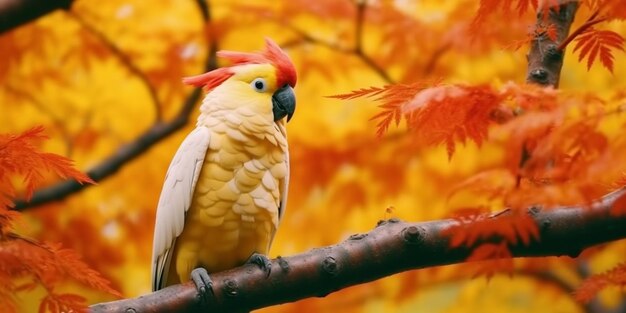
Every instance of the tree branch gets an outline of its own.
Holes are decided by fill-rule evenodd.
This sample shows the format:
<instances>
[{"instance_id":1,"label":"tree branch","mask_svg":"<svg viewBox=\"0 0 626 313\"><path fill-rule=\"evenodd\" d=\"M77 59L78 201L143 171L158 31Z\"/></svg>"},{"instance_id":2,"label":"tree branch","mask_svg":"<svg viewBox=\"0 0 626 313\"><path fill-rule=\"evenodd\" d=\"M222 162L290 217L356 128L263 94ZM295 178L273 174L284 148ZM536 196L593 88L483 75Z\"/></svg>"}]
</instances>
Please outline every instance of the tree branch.
<instances>
[{"instance_id":1,"label":"tree branch","mask_svg":"<svg viewBox=\"0 0 626 313\"><path fill-rule=\"evenodd\" d=\"M251 310L310 297L321 297L346 287L372 281L387 276L409 270L465 262L473 248L485 242L477 242L475 246L450 248L448 236L441 233L455 224L455 220L445 220L417 223L408 223L395 220L380 222L378 227L366 234L356 234L336 245L316 249L297 255L272 260L272 270L269 278L253 264L222 272L212 274L214 295L202 308L192 282L176 285L141 297L93 305L89 310L93 313L124 312L152 313L163 312L193 312L200 309L212 312L235 312ZM586 207L567 207L545 210L534 208L527 211L540 228L540 240L535 240L526 245L520 242L508 245L514 257L563 256L576 257L584 248L611 241L626 238L626 216L611 216L610 211L613 203L621 196L626 195L626 189L620 189ZM506 240L503 238L491 238L491 240Z\"/></svg>"},{"instance_id":2,"label":"tree branch","mask_svg":"<svg viewBox=\"0 0 626 313\"><path fill-rule=\"evenodd\" d=\"M536 26L537 29L546 24L553 24L556 30L556 41L552 41L546 33L538 34L531 43L531 49L527 56L528 62L528 66L526 82L547 86L558 87L561 70L563 63L564 49L559 48L559 43L564 41L567 37L579 5L579 1L565 0L558 0L559 5L550 8L546 10L540 9L538 12ZM553 1L548 1L543 5L551 5ZM546 11L548 16L543 16Z\"/></svg>"},{"instance_id":3,"label":"tree branch","mask_svg":"<svg viewBox=\"0 0 626 313\"><path fill-rule=\"evenodd\" d=\"M132 142L119 148L114 154L105 159L99 164L86 172L95 181L99 181L113 174L123 166L137 157L157 143L169 136L186 125L195 105L202 95L202 89L196 88L188 95L182 104L181 108L175 118L167 122L157 122ZM29 201L21 200L16 200L14 210L22 211L27 208L37 206L52 201L60 200L91 185L82 185L73 180L66 180L55 185L45 188L36 191ZM216 58L217 44L215 36L209 36L209 51L205 66L205 71L215 69L217 63ZM200 9L205 22L210 23L210 13L208 4L206 0L196 0ZM205 32L209 31L205 27Z\"/></svg>"},{"instance_id":4,"label":"tree branch","mask_svg":"<svg viewBox=\"0 0 626 313\"><path fill-rule=\"evenodd\" d=\"M162 105L157 93L156 87L151 83L147 75L133 62L129 56L125 53L103 33L90 24L79 15L72 12L68 12L68 16L75 20L82 28L98 39L100 43L104 45L113 56L132 74L137 77L146 88L153 103L155 111L155 118L157 123L162 120Z\"/></svg>"},{"instance_id":5,"label":"tree branch","mask_svg":"<svg viewBox=\"0 0 626 313\"><path fill-rule=\"evenodd\" d=\"M0 34L27 23L51 12L58 9L62 9L69 10L74 1L72 0L1 0L0 3Z\"/></svg>"},{"instance_id":6,"label":"tree branch","mask_svg":"<svg viewBox=\"0 0 626 313\"><path fill-rule=\"evenodd\" d=\"M354 33L355 41L353 47L345 47L341 45L316 38L291 24L284 22L280 24L297 34L300 38L281 45L284 48L300 44L305 42L325 47L338 52L346 54L351 54L359 59L368 67L372 70L388 84L396 83L387 72L387 71L380 66L369 56L363 51L363 39L364 33L363 29L365 17L365 12L367 8L366 0L365 2L360 0L355 2L356 9Z\"/></svg>"}]
</instances>

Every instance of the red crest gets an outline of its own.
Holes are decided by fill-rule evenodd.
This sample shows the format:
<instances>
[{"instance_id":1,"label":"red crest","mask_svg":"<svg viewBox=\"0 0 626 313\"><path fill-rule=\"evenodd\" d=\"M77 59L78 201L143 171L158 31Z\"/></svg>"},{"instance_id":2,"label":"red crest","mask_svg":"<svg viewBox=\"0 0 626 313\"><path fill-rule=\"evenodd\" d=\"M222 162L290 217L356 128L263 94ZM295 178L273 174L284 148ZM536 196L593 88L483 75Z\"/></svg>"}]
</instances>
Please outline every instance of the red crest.
<instances>
[{"instance_id":1,"label":"red crest","mask_svg":"<svg viewBox=\"0 0 626 313\"><path fill-rule=\"evenodd\" d=\"M250 53L230 51L221 51L217 52L217 56L227 59L233 63L233 65L258 64L271 63L277 70L277 86L282 86L286 84L295 87L297 79L295 68L289 57L275 42L268 38L265 39L266 45L265 50L257 53ZM183 80L184 83L196 86L203 86L207 91L212 89L219 85L234 74L229 67L224 67L200 75L189 77L185 77Z\"/></svg>"}]
</instances>

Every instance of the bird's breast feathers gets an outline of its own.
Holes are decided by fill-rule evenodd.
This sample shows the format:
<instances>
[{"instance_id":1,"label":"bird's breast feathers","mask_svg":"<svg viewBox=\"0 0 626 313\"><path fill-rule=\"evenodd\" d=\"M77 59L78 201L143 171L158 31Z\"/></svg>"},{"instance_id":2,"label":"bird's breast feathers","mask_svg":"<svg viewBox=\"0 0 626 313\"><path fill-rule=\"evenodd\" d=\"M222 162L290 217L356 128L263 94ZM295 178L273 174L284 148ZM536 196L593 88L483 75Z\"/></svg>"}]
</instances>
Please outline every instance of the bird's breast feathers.
<instances>
[{"instance_id":1,"label":"bird's breast feathers","mask_svg":"<svg viewBox=\"0 0 626 313\"><path fill-rule=\"evenodd\" d=\"M247 259L252 252L267 253L278 224L280 216L281 202L284 198L288 168L287 144L284 123L266 123L264 118L245 117L234 113L229 114L205 116L200 127L210 128L211 139L203 165L192 197L183 232L179 239L184 242L198 242L198 248L200 261L208 267L216 269L227 268ZM216 240L205 240L208 238L216 238Z\"/></svg>"}]
</instances>

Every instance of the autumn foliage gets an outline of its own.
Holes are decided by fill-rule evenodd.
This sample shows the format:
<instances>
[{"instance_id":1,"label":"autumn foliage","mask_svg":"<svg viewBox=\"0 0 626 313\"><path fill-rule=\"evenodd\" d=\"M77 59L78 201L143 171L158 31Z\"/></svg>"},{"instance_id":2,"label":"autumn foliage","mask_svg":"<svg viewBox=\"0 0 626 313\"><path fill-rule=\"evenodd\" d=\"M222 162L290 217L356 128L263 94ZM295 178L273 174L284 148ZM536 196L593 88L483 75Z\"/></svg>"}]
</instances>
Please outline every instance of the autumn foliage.
<instances>
[{"instance_id":1,"label":"autumn foliage","mask_svg":"<svg viewBox=\"0 0 626 313\"><path fill-rule=\"evenodd\" d=\"M9 209L13 206L12 198L16 197L16 188L11 180L17 175L23 177L25 197L30 197L34 189L42 185L46 172L51 172L61 177L74 179L81 183L94 183L89 177L74 168L70 159L55 154L42 152L37 149L37 144L46 138L43 127L39 126L16 135L8 134L0 134L0 283L3 287L0 291L0 305L4 312L18 312L15 297L17 293L43 286L46 292L39 307L39 312L84 312L86 307L86 299L78 294L60 292L55 289L57 285L67 279L71 279L91 287L119 296L119 292L111 288L108 281L97 272L87 266L75 252L52 243L41 243L21 236L13 232L15 223L19 223L20 214Z\"/></svg>"},{"instance_id":2,"label":"autumn foliage","mask_svg":"<svg viewBox=\"0 0 626 313\"><path fill-rule=\"evenodd\" d=\"M601 126L615 115L620 115L625 108L620 101L606 101L594 96L533 85L520 85L510 82L499 86L423 83L364 88L345 94L330 96L338 99L347 100L365 97L380 102L380 112L371 118L377 122L377 136L383 137L392 123L398 126L403 120L413 140L413 148L420 150L428 146L444 145L449 158L453 157L457 145L473 141L479 149L485 141L492 140L505 152L500 161L468 178L452 189L451 197L460 190L469 191L486 200L475 207L463 207L456 210L454 216L458 224L446 230L452 247L464 246L473 247L478 240L487 240L493 236L504 238L502 242L486 243L475 248L468 261L498 260L485 263L480 273L490 276L497 272L512 272L514 267L507 245L540 240L537 224L525 211L534 206L545 208L573 204L585 204L622 185L623 174L619 172L611 174L615 167L622 168L626 161L626 142L619 136L612 136L603 131ZM566 38L559 49L565 49L568 42L575 40L574 53L578 53L578 62L586 61L587 70L599 59L603 66L613 72L615 50L624 51L624 38L614 31L597 29L591 26L622 18L621 11L603 11L609 4L605 2L584 2L593 12L587 21ZM500 14L510 16L515 5L515 14L522 15L528 10L538 11L537 1L496 1L482 0L473 27L484 24L489 15ZM624 285L624 264L605 274L592 277L577 290L577 299L588 301L601 289L609 285ZM556 41L555 26L540 20L526 42L545 36ZM559 8L558 1L545 5L541 9L544 16ZM612 211L616 214L623 214L623 200L619 199ZM505 209L504 213L489 213Z\"/></svg>"},{"instance_id":3,"label":"autumn foliage","mask_svg":"<svg viewBox=\"0 0 626 313\"><path fill-rule=\"evenodd\" d=\"M221 0L203 1L110 1L76 0L69 10L59 10L0 35L0 156L0 246L0 282L9 287L0 291L0 304L14 309L24 302L36 302L36 308L53 312L84 308L85 304L112 300L113 288L130 298L149 292L149 263L155 207L168 163L197 115L192 89L181 84L181 77L197 75L216 65L215 50L254 51L262 47L265 35L274 39L293 59L298 71L298 111L288 125L291 165L289 205L269 256L290 255L341 241L351 234L368 232L381 219L398 218L413 222L453 218L454 226L444 231L453 247L468 247L480 242L466 264L407 272L363 286L356 286L320 299L310 299L261 310L265 312L361 312L365 311L502 312L523 301L525 311L548 312L561 305L569 312L592 312L592 306L626 304L623 292L607 287L624 286L626 245L623 240L587 250L578 257L512 259L509 245L541 241L538 225L527 215L535 208L545 210L566 205L584 205L626 184L626 142L624 138L626 93L624 44L626 7L621 0L581 0L568 33L547 19L567 0L504 0L407 1L303 0L267 2ZM21 214L9 210L14 200L37 196L43 187L56 186L60 177L89 184L90 179L74 169L70 157L80 169L106 168L97 184ZM529 83L527 54L534 42L555 42L551 56L564 62L558 87ZM183 129L147 144L146 136L175 122ZM112 161L138 145L148 145L136 159L118 164ZM626 196L612 206L614 216L626 215ZM429 305L434 302L447 304L438 311ZM471 277L491 277L489 285L480 280Z\"/></svg>"}]
</instances>

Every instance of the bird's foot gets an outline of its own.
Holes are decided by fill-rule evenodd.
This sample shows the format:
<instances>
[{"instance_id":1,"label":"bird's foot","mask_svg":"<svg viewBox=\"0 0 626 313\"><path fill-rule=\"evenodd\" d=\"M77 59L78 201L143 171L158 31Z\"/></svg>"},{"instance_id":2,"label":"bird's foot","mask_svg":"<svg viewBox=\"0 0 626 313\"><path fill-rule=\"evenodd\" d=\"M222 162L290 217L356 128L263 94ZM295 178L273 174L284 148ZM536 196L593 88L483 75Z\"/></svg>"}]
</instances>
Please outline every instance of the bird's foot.
<instances>
[{"instance_id":1,"label":"bird's foot","mask_svg":"<svg viewBox=\"0 0 626 313\"><path fill-rule=\"evenodd\" d=\"M254 264L258 266L258 267L266 273L266 277L269 277L271 273L271 263L270 259L266 256L262 254L257 253L253 253L247 261L246 264Z\"/></svg>"},{"instance_id":2,"label":"bird's foot","mask_svg":"<svg viewBox=\"0 0 626 313\"><path fill-rule=\"evenodd\" d=\"M203 267L199 267L192 270L191 274L191 278L195 285L197 291L202 303L206 305L208 303L209 297L213 296L213 283L207 271Z\"/></svg>"}]
</instances>

